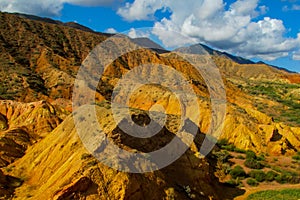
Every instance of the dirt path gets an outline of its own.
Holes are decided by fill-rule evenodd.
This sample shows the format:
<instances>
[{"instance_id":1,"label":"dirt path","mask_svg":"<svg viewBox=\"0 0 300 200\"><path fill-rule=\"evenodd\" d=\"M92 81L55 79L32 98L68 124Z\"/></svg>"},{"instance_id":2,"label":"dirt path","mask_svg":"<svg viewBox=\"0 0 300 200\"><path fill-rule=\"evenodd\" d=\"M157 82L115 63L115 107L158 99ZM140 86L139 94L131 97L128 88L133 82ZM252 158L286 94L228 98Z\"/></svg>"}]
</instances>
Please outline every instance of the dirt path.
<instances>
[{"instance_id":1,"label":"dirt path","mask_svg":"<svg viewBox=\"0 0 300 200\"><path fill-rule=\"evenodd\" d=\"M273 185L268 184L264 185L262 184L258 186L260 187L249 187L245 188L246 192L244 195L237 197L233 200L242 200L246 199L249 195L260 191L271 190L291 189L300 189L300 184L287 184L281 185L279 184Z\"/></svg>"}]
</instances>

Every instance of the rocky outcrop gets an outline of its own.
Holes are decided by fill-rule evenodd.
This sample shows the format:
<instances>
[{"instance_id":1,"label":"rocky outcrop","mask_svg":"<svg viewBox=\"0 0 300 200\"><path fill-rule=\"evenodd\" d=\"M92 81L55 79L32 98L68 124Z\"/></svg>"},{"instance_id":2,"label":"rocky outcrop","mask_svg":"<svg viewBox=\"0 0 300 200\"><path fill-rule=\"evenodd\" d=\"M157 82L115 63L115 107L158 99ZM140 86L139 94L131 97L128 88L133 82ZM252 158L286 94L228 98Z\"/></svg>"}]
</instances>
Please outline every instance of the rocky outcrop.
<instances>
[{"instance_id":1,"label":"rocky outcrop","mask_svg":"<svg viewBox=\"0 0 300 200\"><path fill-rule=\"evenodd\" d=\"M0 114L6 118L3 119L7 119L7 126L10 130L20 128L28 131L29 134L43 137L48 133L52 131L57 125L61 123L61 119L57 115L55 107L45 101L34 102L30 103L21 103L19 102L2 100L0 103Z\"/></svg>"},{"instance_id":2,"label":"rocky outcrop","mask_svg":"<svg viewBox=\"0 0 300 200\"><path fill-rule=\"evenodd\" d=\"M15 160L24 156L26 151L29 146L35 143L52 131L56 127L59 125L62 119L58 117L61 110L57 111L55 107L48 103L44 101L29 103L23 103L11 101L3 100L0 103L0 125L2 129L0 133L0 167L4 167L10 164L15 161Z\"/></svg>"},{"instance_id":3,"label":"rocky outcrop","mask_svg":"<svg viewBox=\"0 0 300 200\"><path fill-rule=\"evenodd\" d=\"M13 196L14 190L15 188L20 186L22 183L23 182L19 179L11 176L5 175L0 169L0 199L9 199Z\"/></svg>"},{"instance_id":4,"label":"rocky outcrop","mask_svg":"<svg viewBox=\"0 0 300 200\"><path fill-rule=\"evenodd\" d=\"M5 133L0 136L0 167L4 167L12 163L17 159L22 157L29 146L33 143L33 139L27 132L22 129L15 129L9 131Z\"/></svg>"},{"instance_id":5,"label":"rocky outcrop","mask_svg":"<svg viewBox=\"0 0 300 200\"><path fill-rule=\"evenodd\" d=\"M4 131L8 129L8 126L6 117L4 115L0 114L0 131Z\"/></svg>"},{"instance_id":6,"label":"rocky outcrop","mask_svg":"<svg viewBox=\"0 0 300 200\"><path fill-rule=\"evenodd\" d=\"M180 199L208 199L208 195L212 199L224 199L224 196L230 199L244 192L242 190L230 188L218 182L217 178L212 173L213 169L207 160L198 157L196 152L200 144L192 144L193 148L190 149L176 161L169 166L158 171L142 174L132 174L118 171L98 162L86 151L79 138L76 132L72 117L70 116L50 134L32 148L30 147L24 157L15 162L15 167L12 174L19 177L24 176L29 177L22 186L16 189L16 199L21 199L25 196L29 195L36 199L70 199L75 198L102 199L147 199L151 192L151 198L156 199L168 198L173 195ZM135 150L131 148L135 141L126 140L127 144L122 144L118 137L114 137L120 134L120 138L123 133L117 130L116 124L110 123L112 121L110 111L104 107L100 107L97 111L98 120L100 124L106 124L107 136L117 144L130 151ZM142 123L147 121L147 117L137 113L134 118ZM143 147L136 147L141 150ZM226 190L226 194L222 193Z\"/></svg>"},{"instance_id":7,"label":"rocky outcrop","mask_svg":"<svg viewBox=\"0 0 300 200\"><path fill-rule=\"evenodd\" d=\"M89 189L93 186L93 182L88 178L87 177L83 177L68 185L66 186L54 196L54 199L57 200L77 199L80 199L80 196L85 193L87 193Z\"/></svg>"}]
</instances>

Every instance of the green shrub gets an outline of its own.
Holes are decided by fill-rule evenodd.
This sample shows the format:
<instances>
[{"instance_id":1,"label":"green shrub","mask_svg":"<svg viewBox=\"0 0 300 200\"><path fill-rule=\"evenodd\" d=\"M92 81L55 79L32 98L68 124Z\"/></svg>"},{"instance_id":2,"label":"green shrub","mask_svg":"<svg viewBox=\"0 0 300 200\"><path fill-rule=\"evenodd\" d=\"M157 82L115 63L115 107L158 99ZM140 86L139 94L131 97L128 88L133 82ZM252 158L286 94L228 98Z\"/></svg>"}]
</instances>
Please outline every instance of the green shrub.
<instances>
[{"instance_id":1,"label":"green shrub","mask_svg":"<svg viewBox=\"0 0 300 200\"><path fill-rule=\"evenodd\" d=\"M241 149L237 148L236 149L235 147L234 152L241 153L246 153L246 150Z\"/></svg>"},{"instance_id":2,"label":"green shrub","mask_svg":"<svg viewBox=\"0 0 300 200\"><path fill-rule=\"evenodd\" d=\"M256 160L252 158L247 158L244 164L245 164L246 167L253 169L263 169L264 167L264 166L261 162Z\"/></svg>"},{"instance_id":3,"label":"green shrub","mask_svg":"<svg viewBox=\"0 0 300 200\"><path fill-rule=\"evenodd\" d=\"M291 158L298 161L300 161L300 155L296 155Z\"/></svg>"},{"instance_id":4,"label":"green shrub","mask_svg":"<svg viewBox=\"0 0 300 200\"><path fill-rule=\"evenodd\" d=\"M287 171L282 170L281 174L277 174L277 177L276 175L275 179L277 182L282 184L287 183L296 184L300 183L300 179L299 174L295 172Z\"/></svg>"},{"instance_id":5,"label":"green shrub","mask_svg":"<svg viewBox=\"0 0 300 200\"><path fill-rule=\"evenodd\" d=\"M246 158L244 156L240 155L239 155L235 158L243 160Z\"/></svg>"},{"instance_id":6,"label":"green shrub","mask_svg":"<svg viewBox=\"0 0 300 200\"><path fill-rule=\"evenodd\" d=\"M247 181L247 184L251 186L258 186L259 183L254 179L253 178L249 178Z\"/></svg>"},{"instance_id":7,"label":"green shrub","mask_svg":"<svg viewBox=\"0 0 300 200\"><path fill-rule=\"evenodd\" d=\"M239 177L241 178L245 178L246 177L246 173L242 167L238 165L237 166L233 168L230 172L231 177L235 179Z\"/></svg>"},{"instance_id":8,"label":"green shrub","mask_svg":"<svg viewBox=\"0 0 300 200\"><path fill-rule=\"evenodd\" d=\"M230 157L231 157L228 151L217 151L219 152L214 152L214 155L217 159L218 160L224 163L227 162Z\"/></svg>"},{"instance_id":9,"label":"green shrub","mask_svg":"<svg viewBox=\"0 0 300 200\"><path fill-rule=\"evenodd\" d=\"M253 178L257 181L259 182L263 182L265 180L265 176L266 176L264 172L260 170L252 170L249 174L249 176Z\"/></svg>"},{"instance_id":10,"label":"green shrub","mask_svg":"<svg viewBox=\"0 0 300 200\"><path fill-rule=\"evenodd\" d=\"M271 170L272 169L277 172L282 173L284 171L278 166L271 166Z\"/></svg>"},{"instance_id":11,"label":"green shrub","mask_svg":"<svg viewBox=\"0 0 300 200\"><path fill-rule=\"evenodd\" d=\"M256 160L261 161L265 161L265 157L262 153L261 155L257 156Z\"/></svg>"},{"instance_id":12,"label":"green shrub","mask_svg":"<svg viewBox=\"0 0 300 200\"><path fill-rule=\"evenodd\" d=\"M246 159L254 159L255 160L257 158L255 153L253 151L249 150L247 151L246 152Z\"/></svg>"},{"instance_id":13,"label":"green shrub","mask_svg":"<svg viewBox=\"0 0 300 200\"><path fill-rule=\"evenodd\" d=\"M220 147L228 145L228 140L226 139L222 139L218 141L217 144L219 147Z\"/></svg>"},{"instance_id":14,"label":"green shrub","mask_svg":"<svg viewBox=\"0 0 300 200\"><path fill-rule=\"evenodd\" d=\"M275 177L279 174L273 171L268 171L265 176L265 180L269 182L271 182L275 180Z\"/></svg>"},{"instance_id":15,"label":"green shrub","mask_svg":"<svg viewBox=\"0 0 300 200\"><path fill-rule=\"evenodd\" d=\"M292 181L294 176L293 175L291 172L288 172L284 171L283 173L279 174L275 177L276 182L280 183L281 184L288 183Z\"/></svg>"},{"instance_id":16,"label":"green shrub","mask_svg":"<svg viewBox=\"0 0 300 200\"><path fill-rule=\"evenodd\" d=\"M228 144L230 145L224 145L223 144L222 149L224 149L228 151L234 151L235 150L235 146L232 144Z\"/></svg>"},{"instance_id":17,"label":"green shrub","mask_svg":"<svg viewBox=\"0 0 300 200\"><path fill-rule=\"evenodd\" d=\"M235 179L231 179L226 182L228 184L235 187L240 185L241 184L241 180L240 182L239 178Z\"/></svg>"}]
</instances>

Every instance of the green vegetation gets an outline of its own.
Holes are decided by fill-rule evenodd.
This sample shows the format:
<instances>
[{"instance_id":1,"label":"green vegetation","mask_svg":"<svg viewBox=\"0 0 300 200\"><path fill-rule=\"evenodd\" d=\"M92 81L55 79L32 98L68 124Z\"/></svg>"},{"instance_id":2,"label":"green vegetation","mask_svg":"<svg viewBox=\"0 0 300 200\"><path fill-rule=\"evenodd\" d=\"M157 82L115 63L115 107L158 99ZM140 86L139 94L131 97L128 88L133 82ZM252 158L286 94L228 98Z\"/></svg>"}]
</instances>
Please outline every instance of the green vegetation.
<instances>
[{"instance_id":1,"label":"green vegetation","mask_svg":"<svg viewBox=\"0 0 300 200\"><path fill-rule=\"evenodd\" d=\"M252 170L249 174L249 176L253 178L257 181L259 182L263 182L264 181L266 177L265 173L261 170Z\"/></svg>"},{"instance_id":2,"label":"green vegetation","mask_svg":"<svg viewBox=\"0 0 300 200\"><path fill-rule=\"evenodd\" d=\"M230 167L229 161L230 155L228 151L224 150L220 151L213 151L213 156L217 159L216 168L216 172L217 176L221 179L225 178L227 174L229 174L231 170L231 165Z\"/></svg>"},{"instance_id":3,"label":"green vegetation","mask_svg":"<svg viewBox=\"0 0 300 200\"><path fill-rule=\"evenodd\" d=\"M300 152L297 152L297 155L293 156L292 159L298 161L300 161Z\"/></svg>"},{"instance_id":4,"label":"green vegetation","mask_svg":"<svg viewBox=\"0 0 300 200\"><path fill-rule=\"evenodd\" d=\"M234 144L230 144L227 139L222 139L218 141L217 144L220 148L225 150L239 153L246 153L246 151L242 149L240 149L236 147L235 146Z\"/></svg>"},{"instance_id":5,"label":"green vegetation","mask_svg":"<svg viewBox=\"0 0 300 200\"><path fill-rule=\"evenodd\" d=\"M223 180L230 175L231 179L225 183L235 186L242 185L241 180L247 178L247 184L251 186L256 186L263 182L270 182L275 181L281 184L289 183L290 184L296 184L300 183L300 177L298 173L294 171L291 171L284 169L289 167L292 168L292 166L286 165L282 168L283 167L273 164L278 161L278 157L271 160L265 158L269 155L263 154L258 155L254 152L250 150L244 151L240 151L236 148L233 144L229 144L227 140L222 140L218 142L218 146L220 146L221 150L213 152L213 157L217 158L216 171L216 176ZM235 155L235 159L245 160L243 164L246 168L254 169L247 174L241 165L236 165L234 168L230 167L236 163L229 159L233 158L233 152L237 152L238 150L239 154ZM300 156L299 152L292 158L294 159L292 163L298 163L298 156ZM269 168L270 170L266 172L263 171L264 168ZM293 169L296 169L295 165ZM267 161L270 160L270 163Z\"/></svg>"},{"instance_id":6,"label":"green vegetation","mask_svg":"<svg viewBox=\"0 0 300 200\"><path fill-rule=\"evenodd\" d=\"M258 186L259 184L255 179L251 178L250 177L247 181L247 184L251 186Z\"/></svg>"},{"instance_id":7,"label":"green vegetation","mask_svg":"<svg viewBox=\"0 0 300 200\"><path fill-rule=\"evenodd\" d=\"M290 200L298 200L300 197L300 189L287 189L283 190L273 190L263 191L252 194L248 196L247 200L277 200L281 199Z\"/></svg>"},{"instance_id":8,"label":"green vegetation","mask_svg":"<svg viewBox=\"0 0 300 200\"><path fill-rule=\"evenodd\" d=\"M246 87L243 87L244 91L253 95L262 97L278 102L280 106L276 107L263 104L263 102L257 103L257 107L260 111L264 112L270 116L273 115L275 121L283 121L289 124L294 125L300 125L300 120L299 116L300 110L300 105L297 97L293 91L294 91L300 88L300 84L293 84L273 82L258 82L252 81L248 82Z\"/></svg>"},{"instance_id":9,"label":"green vegetation","mask_svg":"<svg viewBox=\"0 0 300 200\"><path fill-rule=\"evenodd\" d=\"M264 159L265 158L261 156L257 157L255 153L256 152L254 152L250 150L246 152L246 159L245 163L244 163L246 167L253 169L260 169L264 168L264 165L259 161L264 160Z\"/></svg>"},{"instance_id":10,"label":"green vegetation","mask_svg":"<svg viewBox=\"0 0 300 200\"><path fill-rule=\"evenodd\" d=\"M298 183L300 182L299 175L295 173L287 171L283 171L283 172L275 177L276 182L281 183L279 184L291 183L293 184Z\"/></svg>"},{"instance_id":11,"label":"green vegetation","mask_svg":"<svg viewBox=\"0 0 300 200\"><path fill-rule=\"evenodd\" d=\"M217 141L217 145L220 147L227 145L228 145L228 140L226 139L219 139L221 140Z\"/></svg>"},{"instance_id":12,"label":"green vegetation","mask_svg":"<svg viewBox=\"0 0 300 200\"><path fill-rule=\"evenodd\" d=\"M247 157L245 162L246 163L244 163L246 167L253 169L263 169L264 167L264 166L260 161L250 158L252 159L247 159Z\"/></svg>"},{"instance_id":13,"label":"green vegetation","mask_svg":"<svg viewBox=\"0 0 300 200\"><path fill-rule=\"evenodd\" d=\"M231 177L234 179L239 178L237 177L241 178L245 178L246 177L246 173L242 167L238 165L237 166L233 168L230 172Z\"/></svg>"},{"instance_id":14,"label":"green vegetation","mask_svg":"<svg viewBox=\"0 0 300 200\"><path fill-rule=\"evenodd\" d=\"M243 160L246 158L244 156L240 155L239 155L235 158Z\"/></svg>"},{"instance_id":15,"label":"green vegetation","mask_svg":"<svg viewBox=\"0 0 300 200\"><path fill-rule=\"evenodd\" d=\"M249 149L246 153L246 159L256 159L256 155L255 152L254 152L250 150Z\"/></svg>"},{"instance_id":16,"label":"green vegetation","mask_svg":"<svg viewBox=\"0 0 300 200\"><path fill-rule=\"evenodd\" d=\"M266 181L271 182L275 180L275 177L279 174L273 171L268 171L265 175L265 179Z\"/></svg>"},{"instance_id":17,"label":"green vegetation","mask_svg":"<svg viewBox=\"0 0 300 200\"><path fill-rule=\"evenodd\" d=\"M229 181L225 182L230 185L235 187L241 185L241 182L239 178L235 178L237 179L230 179Z\"/></svg>"}]
</instances>

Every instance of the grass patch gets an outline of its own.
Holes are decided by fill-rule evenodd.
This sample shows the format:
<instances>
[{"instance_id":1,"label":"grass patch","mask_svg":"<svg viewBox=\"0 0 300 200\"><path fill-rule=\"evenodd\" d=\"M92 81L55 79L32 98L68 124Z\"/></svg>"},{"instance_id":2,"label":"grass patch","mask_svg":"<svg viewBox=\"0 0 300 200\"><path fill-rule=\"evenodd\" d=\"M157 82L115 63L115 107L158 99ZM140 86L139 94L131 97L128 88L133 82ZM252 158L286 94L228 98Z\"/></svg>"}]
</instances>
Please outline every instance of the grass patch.
<instances>
[{"instance_id":1,"label":"grass patch","mask_svg":"<svg viewBox=\"0 0 300 200\"><path fill-rule=\"evenodd\" d=\"M291 125L300 125L300 117L299 119L300 105L297 100L297 96L292 95L293 91L300 88L300 84L292 84L273 82L258 82L252 81L254 82L248 82L246 87L243 88L244 91L248 93L253 95L258 96L272 100L281 104L278 108L279 114L274 113L274 108L263 106L258 105L257 108L261 111L269 115L274 114L274 119L276 121L285 122Z\"/></svg>"},{"instance_id":2,"label":"grass patch","mask_svg":"<svg viewBox=\"0 0 300 200\"><path fill-rule=\"evenodd\" d=\"M278 200L282 199L291 200L298 200L300 197L300 189L287 189L283 190L272 190L262 191L252 194L248 196L247 200Z\"/></svg>"}]
</instances>

